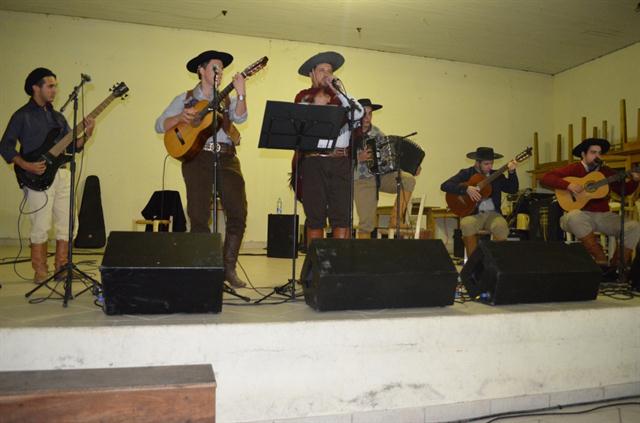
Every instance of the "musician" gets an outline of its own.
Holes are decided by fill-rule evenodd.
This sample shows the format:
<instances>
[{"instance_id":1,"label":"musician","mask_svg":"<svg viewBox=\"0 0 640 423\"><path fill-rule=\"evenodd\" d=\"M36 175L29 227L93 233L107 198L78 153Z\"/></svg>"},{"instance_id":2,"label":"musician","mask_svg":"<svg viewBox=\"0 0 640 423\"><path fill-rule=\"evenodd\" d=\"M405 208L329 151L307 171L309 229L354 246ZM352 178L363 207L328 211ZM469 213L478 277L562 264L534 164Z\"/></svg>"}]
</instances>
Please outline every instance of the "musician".
<instances>
[{"instance_id":1,"label":"musician","mask_svg":"<svg viewBox=\"0 0 640 423\"><path fill-rule=\"evenodd\" d=\"M49 132L57 128L61 129L58 140L71 131L63 114L54 110L53 105L57 92L57 77L50 69L39 67L30 72L25 81L24 90L30 97L29 101L12 115L0 143L0 153L7 162L34 174L41 175L46 171L45 161L28 162L22 156L40 148L45 141ZM56 238L55 269L57 273L66 264L69 245L69 221L70 171L63 166L57 170L52 186L42 192L23 187L26 198L26 212L28 212L31 225L30 234L31 261L34 272L34 282L38 283L46 280L48 271L47 256L48 233L53 223ZM76 149L82 149L87 137L93 133L95 122L94 118L85 118L84 137L79 134ZM15 151L19 141L20 152Z\"/></svg>"},{"instance_id":2,"label":"musician","mask_svg":"<svg viewBox=\"0 0 640 423\"><path fill-rule=\"evenodd\" d=\"M375 224L378 198L378 190L387 193L396 194L396 172L388 173L379 177L370 172L367 162L371 160L373 152L363 144L365 139L385 137L385 135L378 127L372 124L372 112L383 108L381 104L373 104L370 99L364 98L357 101L365 108L365 113L361 121L361 126L356 130L357 162L354 177L354 198L359 220L357 237L361 239L369 239ZM400 215L402 220L416 183L414 176L406 172L401 172L401 188L400 197L394 203L389 226L395 228L397 216L397 206L400 202Z\"/></svg>"},{"instance_id":3,"label":"musician","mask_svg":"<svg viewBox=\"0 0 640 423\"><path fill-rule=\"evenodd\" d=\"M469 258L477 246L477 233L482 230L489 230L494 241L505 241L509 233L507 221L501 214L501 201L502 193L514 194L519 190L519 184L516 169L517 162L513 160L508 163L508 171L507 176L503 175L499 176L491 184L492 188L491 197L483 199L478 187L463 185L474 175L478 173L488 176L494 173L493 166L494 160L504 156L494 152L493 148L487 147L478 147L475 152L467 153L468 158L475 160L474 166L461 170L455 175L442 183L441 190L448 193L462 195L467 194L477 205L473 213L461 219L460 224L465 248Z\"/></svg>"},{"instance_id":4,"label":"musician","mask_svg":"<svg viewBox=\"0 0 640 423\"><path fill-rule=\"evenodd\" d=\"M233 98L224 100L225 107L222 125L218 127L216 138L219 146L218 187L226 219L226 229L223 254L226 281L236 288L245 287L246 283L239 278L236 272L237 260L246 226L247 210L247 203L244 180L234 142L230 135L232 123L243 123L247 118L246 90L244 77L237 72L233 77L232 82L237 95ZM188 71L197 74L200 81L194 88L177 95L156 121L155 128L158 133L163 133L180 123L191 123L198 112L192 105L202 100L211 101L223 75L223 70L233 62L233 56L229 53L210 50L201 53L187 62L186 67ZM209 136L203 149L192 159L182 163L182 171L187 193L187 212L190 222L191 232L209 232L209 223L214 169L213 137Z\"/></svg>"},{"instance_id":5,"label":"musician","mask_svg":"<svg viewBox=\"0 0 640 423\"><path fill-rule=\"evenodd\" d=\"M608 235L618 235L620 231L620 216L609 211L609 196L602 198L592 199L580 210L572 210L560 218L560 225L562 229L572 234L579 239L598 264L602 266L609 264L606 256L594 233L599 232ZM610 148L610 144L607 140L598 138L587 138L573 149L572 154L582 160L551 171L545 174L541 180L542 184L555 189L563 189L578 194L584 191L584 186L576 183L570 183L563 178L571 176L581 178L595 171L599 171L606 177L616 174L613 170L602 163L601 156L607 153ZM627 265L631 263L633 250L640 239L640 224L635 221L627 220L624 227L624 258ZM632 172L632 180L625 182L625 194L630 195L637 189L640 178L640 173ZM611 261L611 266L618 266L620 256L617 248ZM621 190L621 182L610 183L612 190L618 194Z\"/></svg>"},{"instance_id":6,"label":"musician","mask_svg":"<svg viewBox=\"0 0 640 423\"><path fill-rule=\"evenodd\" d=\"M350 178L351 168L349 147L350 135L349 127L346 123L341 129L333 150L328 152L305 152L300 162L300 171L304 175L302 179L303 204L307 220L307 242L324 236L324 229L327 217L332 228L332 238L350 238L349 229L350 224L349 217L351 196L350 191ZM349 106L349 100L336 91L333 85L334 79L333 73L343 65L344 57L336 52L329 51L316 54L303 63L297 72L301 75L310 77L312 84L311 88L300 91L295 98L295 103L310 103ZM363 116L362 106L354 110L354 123ZM323 101L323 94L328 96Z\"/></svg>"}]
</instances>

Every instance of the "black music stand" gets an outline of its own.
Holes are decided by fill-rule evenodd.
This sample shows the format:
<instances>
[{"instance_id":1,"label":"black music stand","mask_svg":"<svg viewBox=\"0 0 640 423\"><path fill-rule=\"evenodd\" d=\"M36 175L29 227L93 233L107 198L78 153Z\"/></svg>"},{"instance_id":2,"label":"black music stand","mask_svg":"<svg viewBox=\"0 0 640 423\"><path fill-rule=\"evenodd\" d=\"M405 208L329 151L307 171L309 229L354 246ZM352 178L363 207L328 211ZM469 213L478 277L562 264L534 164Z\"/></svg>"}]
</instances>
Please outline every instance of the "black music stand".
<instances>
[{"instance_id":1,"label":"black music stand","mask_svg":"<svg viewBox=\"0 0 640 423\"><path fill-rule=\"evenodd\" d=\"M310 105L276 101L267 101L258 147L271 149L294 150L297 154L302 151L309 151L330 150L334 148L336 140L344 123L346 109L342 107L319 105ZM296 165L293 177L294 185L294 205L292 267L292 275L286 284L276 288L270 293L255 303L259 303L277 293L295 300L296 266L296 252L298 236L297 219L297 176L298 168Z\"/></svg>"}]
</instances>

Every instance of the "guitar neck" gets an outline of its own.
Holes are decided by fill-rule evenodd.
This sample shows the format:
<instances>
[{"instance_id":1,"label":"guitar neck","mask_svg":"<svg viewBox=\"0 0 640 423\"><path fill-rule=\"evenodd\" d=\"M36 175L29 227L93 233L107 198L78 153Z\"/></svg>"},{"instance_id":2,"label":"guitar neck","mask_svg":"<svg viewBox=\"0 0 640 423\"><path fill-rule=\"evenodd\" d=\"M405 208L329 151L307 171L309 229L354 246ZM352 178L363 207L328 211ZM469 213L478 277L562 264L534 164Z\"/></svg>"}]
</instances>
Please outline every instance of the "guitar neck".
<instances>
[{"instance_id":1,"label":"guitar neck","mask_svg":"<svg viewBox=\"0 0 640 423\"><path fill-rule=\"evenodd\" d=\"M589 185L591 188L596 189L604 185L608 185L614 182L623 181L627 177L631 175L631 173L640 171L640 167L635 167L623 173L615 173L615 174L600 180Z\"/></svg>"},{"instance_id":2,"label":"guitar neck","mask_svg":"<svg viewBox=\"0 0 640 423\"><path fill-rule=\"evenodd\" d=\"M64 152L68 145L70 145L73 139L73 130L68 133L57 143L49 150L49 153L55 157L58 156ZM89 113L88 117L94 119L116 98L112 93L91 112ZM76 133L81 134L84 130L84 122L81 122L76 125Z\"/></svg>"},{"instance_id":3,"label":"guitar neck","mask_svg":"<svg viewBox=\"0 0 640 423\"><path fill-rule=\"evenodd\" d=\"M490 184L505 172L508 168L508 164L505 164L495 172L483 180L478 183L478 188L481 189Z\"/></svg>"}]
</instances>

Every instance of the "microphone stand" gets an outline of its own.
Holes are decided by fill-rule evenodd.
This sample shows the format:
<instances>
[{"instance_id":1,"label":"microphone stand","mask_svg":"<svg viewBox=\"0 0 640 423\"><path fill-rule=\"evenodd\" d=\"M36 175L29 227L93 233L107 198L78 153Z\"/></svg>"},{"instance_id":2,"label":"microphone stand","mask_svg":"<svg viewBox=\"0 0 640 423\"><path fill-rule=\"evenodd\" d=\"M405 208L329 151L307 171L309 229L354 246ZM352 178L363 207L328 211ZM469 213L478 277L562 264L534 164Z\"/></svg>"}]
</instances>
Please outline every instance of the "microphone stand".
<instances>
[{"instance_id":1,"label":"microphone stand","mask_svg":"<svg viewBox=\"0 0 640 423\"><path fill-rule=\"evenodd\" d=\"M61 294L56 290L57 285L53 288L48 287L48 282L64 274L65 276L63 303L63 307L67 308L69 300L74 298L72 291L72 284L74 271L83 276L82 282L85 284L85 289L79 292L76 297L91 289L92 293L96 294L102 290L102 285L86 273L80 270L73 262L73 244L75 213L75 180L77 143L78 137L77 119L78 109L78 95L80 90L86 82L90 80L87 75L81 75L81 82L73 90L66 102L61 109L61 111L65 109L68 104L73 100L73 124L71 148L70 171L69 219L68 228L68 242L67 263L58 271L53 275L25 294L27 298L43 286L46 286L59 295Z\"/></svg>"},{"instance_id":2,"label":"microphone stand","mask_svg":"<svg viewBox=\"0 0 640 423\"><path fill-rule=\"evenodd\" d=\"M356 164L355 162L356 154L354 154L355 148L355 138L354 134L355 124L355 110L362 111L362 106L352 99L346 94L345 90L341 89L340 84L337 79L334 79L331 84L338 94L345 98L349 104L348 108L349 110L348 125L350 133L349 144L349 151L350 173L349 179L350 185L349 217L349 239L353 238L353 218L354 188L354 172Z\"/></svg>"},{"instance_id":3,"label":"microphone stand","mask_svg":"<svg viewBox=\"0 0 640 423\"><path fill-rule=\"evenodd\" d=\"M218 234L218 207L217 197L218 185L217 178L218 174L217 170L219 165L219 145L217 139L217 109L219 105L217 85L218 73L216 66L212 66L214 74L214 81L212 89L213 93L213 103L216 107L216 109L209 109L212 113L212 119L211 126L213 145L213 154L214 158L213 163L213 176L212 193L213 197L212 220L213 226L212 231L214 234Z\"/></svg>"},{"instance_id":4,"label":"microphone stand","mask_svg":"<svg viewBox=\"0 0 640 423\"><path fill-rule=\"evenodd\" d=\"M625 176L626 172L621 170L621 182L620 195L621 199L620 206L620 223L619 240L617 248L619 253L618 272L618 277L617 279L618 283L623 284L627 282L627 278L625 272L625 266L626 266L624 254L624 235L625 213L625 191L626 187Z\"/></svg>"}]
</instances>

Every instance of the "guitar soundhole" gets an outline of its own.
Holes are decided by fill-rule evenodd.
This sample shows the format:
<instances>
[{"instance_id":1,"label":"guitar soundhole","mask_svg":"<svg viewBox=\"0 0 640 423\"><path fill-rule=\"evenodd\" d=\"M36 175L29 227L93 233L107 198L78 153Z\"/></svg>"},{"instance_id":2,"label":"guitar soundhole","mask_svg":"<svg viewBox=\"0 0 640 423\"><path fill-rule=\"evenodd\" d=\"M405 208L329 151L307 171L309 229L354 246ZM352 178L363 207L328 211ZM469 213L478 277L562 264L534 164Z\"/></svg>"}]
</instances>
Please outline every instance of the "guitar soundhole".
<instances>
[{"instance_id":1,"label":"guitar soundhole","mask_svg":"<svg viewBox=\"0 0 640 423\"><path fill-rule=\"evenodd\" d=\"M182 145L184 146L185 144L185 142L178 128L176 127L174 130L176 134L176 136L181 144Z\"/></svg>"}]
</instances>

